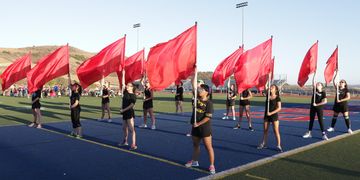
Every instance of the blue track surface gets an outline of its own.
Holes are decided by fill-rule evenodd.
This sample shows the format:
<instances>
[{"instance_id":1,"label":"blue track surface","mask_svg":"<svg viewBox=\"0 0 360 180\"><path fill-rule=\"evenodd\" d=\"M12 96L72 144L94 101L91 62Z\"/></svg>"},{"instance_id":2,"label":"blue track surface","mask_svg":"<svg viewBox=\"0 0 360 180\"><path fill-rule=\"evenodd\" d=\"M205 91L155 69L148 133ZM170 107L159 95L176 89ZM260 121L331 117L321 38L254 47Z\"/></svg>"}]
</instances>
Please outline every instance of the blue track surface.
<instances>
[{"instance_id":1,"label":"blue track surface","mask_svg":"<svg viewBox=\"0 0 360 180\"><path fill-rule=\"evenodd\" d=\"M209 174L192 169L187 169L177 164L183 164L191 158L192 148L191 138L184 135L191 129L188 123L191 113L187 113L183 116L171 114L157 114L157 130L143 129L136 128L138 149L135 154L105 146L116 146L122 139L121 118L113 119L113 123L100 122L89 120L83 120L84 139L103 144L101 145L65 136L71 131L71 122L52 123L46 124L43 128L51 131L35 129L24 126L9 126L0 128L0 179L137 179L192 179L205 176ZM232 130L237 122L230 120L220 120L225 110L217 110L212 120L213 136L213 145L215 153L215 164L218 172L242 165L277 154L274 148L276 143L272 131L269 137L269 149L261 150L255 149L262 137L262 118L253 119L254 132L248 131L246 118L243 121L241 130ZM314 122L313 139L303 139L302 135L307 131L308 122L300 121L280 121L280 128L283 148L286 151L316 142L321 141L321 134L318 123ZM352 101L352 112L350 116L353 130L360 129L359 101ZM340 116L336 125L336 132L327 134L330 138L346 132L344 118ZM204 147L201 146L200 169L206 171L209 165L208 156ZM285 108L308 108L307 106L284 104ZM331 117L325 116L325 128L331 124ZM252 111L263 112L263 107L251 107ZM143 121L140 117L136 119L137 126ZM309 115L292 112L296 115ZM129 147L121 147L127 151Z\"/></svg>"}]
</instances>

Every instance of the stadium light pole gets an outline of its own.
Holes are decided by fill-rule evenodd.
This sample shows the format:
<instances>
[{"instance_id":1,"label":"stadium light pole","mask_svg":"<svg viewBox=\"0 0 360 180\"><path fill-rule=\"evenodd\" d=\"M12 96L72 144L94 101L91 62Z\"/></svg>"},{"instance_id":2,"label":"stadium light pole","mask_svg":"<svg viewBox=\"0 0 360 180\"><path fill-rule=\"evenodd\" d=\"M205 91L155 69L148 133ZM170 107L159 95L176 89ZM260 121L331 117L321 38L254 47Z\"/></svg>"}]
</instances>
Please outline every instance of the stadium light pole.
<instances>
[{"instance_id":1,"label":"stadium light pole","mask_svg":"<svg viewBox=\"0 0 360 180\"><path fill-rule=\"evenodd\" d=\"M139 29L141 26L141 24L139 23L136 24L135 25L134 23L133 28L137 29L137 52L139 49Z\"/></svg>"},{"instance_id":2,"label":"stadium light pole","mask_svg":"<svg viewBox=\"0 0 360 180\"><path fill-rule=\"evenodd\" d=\"M236 4L236 8L241 8L242 10L242 47L244 44L244 7L248 6L248 2L241 2L243 3Z\"/></svg>"}]
</instances>

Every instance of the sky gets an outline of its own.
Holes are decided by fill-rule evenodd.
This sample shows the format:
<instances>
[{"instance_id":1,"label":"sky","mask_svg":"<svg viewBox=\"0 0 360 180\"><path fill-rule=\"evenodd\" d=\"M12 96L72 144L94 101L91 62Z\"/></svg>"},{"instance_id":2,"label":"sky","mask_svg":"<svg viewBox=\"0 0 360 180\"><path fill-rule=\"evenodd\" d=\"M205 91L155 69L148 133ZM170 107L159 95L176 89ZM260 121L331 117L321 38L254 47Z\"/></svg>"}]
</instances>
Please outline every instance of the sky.
<instances>
[{"instance_id":1,"label":"sky","mask_svg":"<svg viewBox=\"0 0 360 180\"><path fill-rule=\"evenodd\" d=\"M167 41L173 38L198 22L198 49L197 62L199 71L213 71L219 63L239 47L242 43L242 10L234 7L243 0L184 0L180 1L170 0L65 0L58 1L46 0L18 0L14 1L0 0L0 14L1 20L0 47L15 48L45 45L63 45L67 43L72 46L91 52L97 52L109 44L126 35L126 56L130 56L137 52L137 30L139 30L139 48L145 48L147 54L150 48L159 43ZM360 66L360 58L358 57L360 37L360 1L354 0L333 1L325 0L274 0L270 1L248 0L248 6L244 8L244 46L245 50L252 48L273 36L273 54L276 60L275 65L275 74L285 74L289 83L296 84L299 70L304 56L313 43L319 40L318 66L316 80L324 82L323 74L327 60L338 45L339 49L339 76L350 84L360 84L360 74L357 70ZM135 23L141 23L141 27L137 29L132 28Z\"/></svg>"}]
</instances>

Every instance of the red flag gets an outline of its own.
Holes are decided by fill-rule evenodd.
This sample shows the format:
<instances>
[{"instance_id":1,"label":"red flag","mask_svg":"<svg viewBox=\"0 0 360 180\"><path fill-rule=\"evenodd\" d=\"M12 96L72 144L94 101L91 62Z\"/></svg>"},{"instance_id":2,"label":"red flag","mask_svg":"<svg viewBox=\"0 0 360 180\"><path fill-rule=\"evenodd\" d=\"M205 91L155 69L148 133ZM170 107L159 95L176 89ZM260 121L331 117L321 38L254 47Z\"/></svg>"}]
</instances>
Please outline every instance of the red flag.
<instances>
[{"instance_id":1,"label":"red flag","mask_svg":"<svg viewBox=\"0 0 360 180\"><path fill-rule=\"evenodd\" d=\"M31 53L29 53L24 56L20 58L15 61L4 70L0 77L2 81L2 89L3 91L11 86L11 85L20 80L26 78L26 74L31 70Z\"/></svg>"},{"instance_id":2,"label":"red flag","mask_svg":"<svg viewBox=\"0 0 360 180\"><path fill-rule=\"evenodd\" d=\"M145 61L144 54L144 50L141 50L135 54L125 59L125 84L129 83L142 78L142 76L144 73L144 65ZM119 79L120 87L122 87L122 71L117 71L118 79Z\"/></svg>"},{"instance_id":3,"label":"red flag","mask_svg":"<svg viewBox=\"0 0 360 180\"><path fill-rule=\"evenodd\" d=\"M326 64L327 64L326 69L325 67L324 75L326 83L326 84L330 83L334 75L334 73L338 68L338 47L337 47L328 60Z\"/></svg>"},{"instance_id":4,"label":"red flag","mask_svg":"<svg viewBox=\"0 0 360 180\"><path fill-rule=\"evenodd\" d=\"M259 91L263 91L265 88L265 86L268 80L268 77L269 73L268 74L262 75L259 79L259 84L256 86ZM274 74L273 76L274 70L274 64L275 58L273 58L265 68L264 71L266 72L271 72L271 80L275 79L274 78Z\"/></svg>"},{"instance_id":5,"label":"red flag","mask_svg":"<svg viewBox=\"0 0 360 180\"><path fill-rule=\"evenodd\" d=\"M59 48L52 53L44 57L40 60L37 63L35 67L34 67L27 73L28 85L29 93L34 92L48 82L55 78L69 73L69 56L68 45Z\"/></svg>"},{"instance_id":6,"label":"red flag","mask_svg":"<svg viewBox=\"0 0 360 180\"><path fill-rule=\"evenodd\" d=\"M240 56L243 52L243 48L239 47L241 48L238 49L229 56L222 61L216 68L212 76L212 81L215 86L223 86L226 79L231 76L234 72L234 68Z\"/></svg>"},{"instance_id":7,"label":"red flag","mask_svg":"<svg viewBox=\"0 0 360 180\"><path fill-rule=\"evenodd\" d=\"M148 55L148 59L146 65L147 76L153 90L160 90L164 89L173 83L185 79L192 74L195 68L196 63L197 43L197 25L193 26L184 32L173 39L167 42L159 44L151 48Z\"/></svg>"},{"instance_id":8,"label":"red flag","mask_svg":"<svg viewBox=\"0 0 360 180\"><path fill-rule=\"evenodd\" d=\"M272 52L272 38L255 47L245 52L241 55L235 67L235 78L238 89L238 94L245 90L253 87L259 84L259 80L261 76L268 74L270 71L270 67L265 71L264 69L267 67L271 60Z\"/></svg>"},{"instance_id":9,"label":"red flag","mask_svg":"<svg viewBox=\"0 0 360 180\"><path fill-rule=\"evenodd\" d=\"M318 40L308 51L302 63L299 74L298 79L298 85L301 87L303 87L309 77L308 76L312 73L316 72L317 65L318 49Z\"/></svg>"},{"instance_id":10,"label":"red flag","mask_svg":"<svg viewBox=\"0 0 360 180\"><path fill-rule=\"evenodd\" d=\"M109 45L103 49L96 55L83 62L77 69L77 74L80 81L81 85L85 88L97 81L109 75L110 73L119 71L120 67L120 71L124 67L125 51L125 46L126 36L122 38Z\"/></svg>"}]
</instances>

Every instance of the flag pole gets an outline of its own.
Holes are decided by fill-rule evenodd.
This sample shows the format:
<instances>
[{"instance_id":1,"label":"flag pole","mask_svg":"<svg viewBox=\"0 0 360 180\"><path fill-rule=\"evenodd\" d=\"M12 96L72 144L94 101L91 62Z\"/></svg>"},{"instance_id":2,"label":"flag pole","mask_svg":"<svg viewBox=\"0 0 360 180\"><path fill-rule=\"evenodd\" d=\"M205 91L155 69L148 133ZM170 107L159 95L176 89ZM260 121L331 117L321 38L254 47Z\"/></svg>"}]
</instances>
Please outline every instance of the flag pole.
<instances>
[{"instance_id":1,"label":"flag pole","mask_svg":"<svg viewBox=\"0 0 360 180\"><path fill-rule=\"evenodd\" d=\"M196 127L197 123L197 117L196 119L197 115L197 85L198 87L197 76L198 72L197 67L197 52L195 58L196 58L195 65L195 69L194 82L195 80L194 85L194 97L195 95L194 100L194 124ZM195 22L196 30L196 34L197 32L197 22ZM196 39L196 50L197 48L197 37Z\"/></svg>"},{"instance_id":2,"label":"flag pole","mask_svg":"<svg viewBox=\"0 0 360 180\"><path fill-rule=\"evenodd\" d=\"M67 43L67 49L68 63L69 61L68 66L69 69L68 74L68 85L69 91L69 95L70 97L72 93L71 86L71 73L70 75L71 70L71 66L69 52L69 43Z\"/></svg>"},{"instance_id":3,"label":"flag pole","mask_svg":"<svg viewBox=\"0 0 360 180\"><path fill-rule=\"evenodd\" d=\"M314 73L312 82L313 86L313 103L316 103L316 86L315 82L316 70Z\"/></svg>"},{"instance_id":4,"label":"flag pole","mask_svg":"<svg viewBox=\"0 0 360 180\"><path fill-rule=\"evenodd\" d=\"M125 40L124 47L124 51L122 55L122 67L123 65L122 70L122 87L121 89L122 93L122 97L124 97L125 83L125 51L126 37L126 33L124 36Z\"/></svg>"},{"instance_id":5,"label":"flag pole","mask_svg":"<svg viewBox=\"0 0 360 180\"><path fill-rule=\"evenodd\" d=\"M270 100L270 84L271 84L270 80L270 76L271 76L269 72L268 76L268 80L267 87L268 85L267 92L268 90L267 95L267 110L266 108L267 113L266 116L268 116L269 110L270 106L269 108Z\"/></svg>"}]
</instances>

